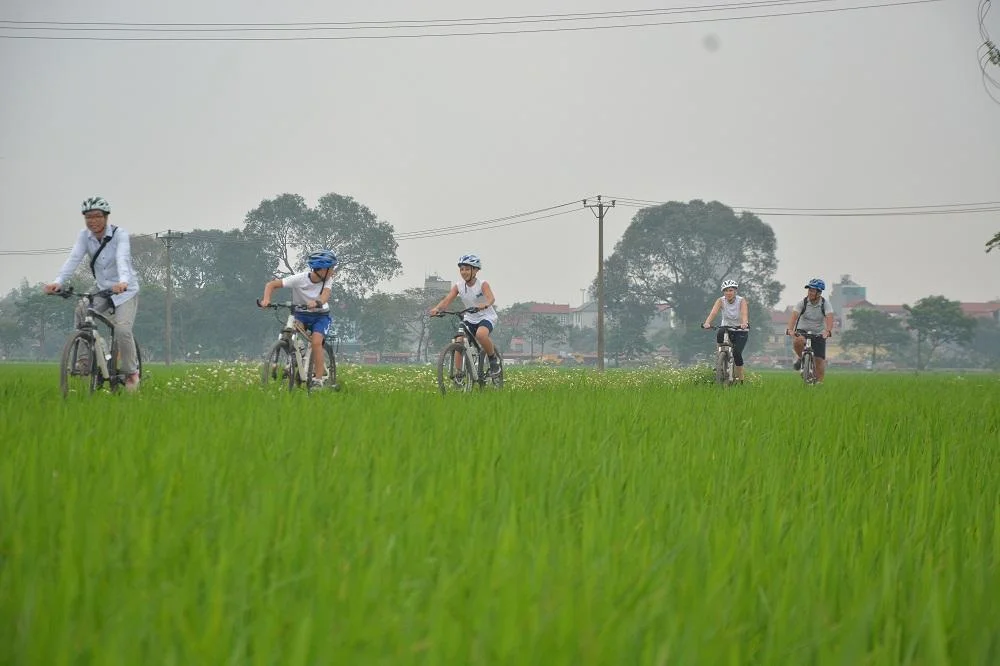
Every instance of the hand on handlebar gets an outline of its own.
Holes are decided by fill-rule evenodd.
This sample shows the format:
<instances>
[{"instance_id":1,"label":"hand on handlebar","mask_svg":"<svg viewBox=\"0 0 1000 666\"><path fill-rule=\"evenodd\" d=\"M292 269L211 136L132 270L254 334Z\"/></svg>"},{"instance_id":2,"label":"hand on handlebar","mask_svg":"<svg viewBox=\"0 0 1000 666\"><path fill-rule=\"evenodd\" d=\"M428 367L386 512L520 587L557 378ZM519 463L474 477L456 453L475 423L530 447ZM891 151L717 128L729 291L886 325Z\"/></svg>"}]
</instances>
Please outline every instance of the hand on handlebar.
<instances>
[{"instance_id":1,"label":"hand on handlebar","mask_svg":"<svg viewBox=\"0 0 1000 666\"><path fill-rule=\"evenodd\" d=\"M269 298L264 297L266 298L256 300L258 307L262 308L266 308L270 306L270 302Z\"/></svg>"}]
</instances>

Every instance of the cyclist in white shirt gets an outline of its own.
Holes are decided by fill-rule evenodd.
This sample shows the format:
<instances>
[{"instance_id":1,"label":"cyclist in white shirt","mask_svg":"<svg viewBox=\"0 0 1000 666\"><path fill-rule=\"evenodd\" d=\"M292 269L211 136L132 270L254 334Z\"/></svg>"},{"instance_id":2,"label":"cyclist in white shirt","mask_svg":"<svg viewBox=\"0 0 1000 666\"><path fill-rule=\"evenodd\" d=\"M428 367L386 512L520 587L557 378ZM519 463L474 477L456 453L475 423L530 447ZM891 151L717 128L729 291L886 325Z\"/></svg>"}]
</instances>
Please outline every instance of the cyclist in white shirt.
<instances>
[{"instance_id":1,"label":"cyclist in white shirt","mask_svg":"<svg viewBox=\"0 0 1000 666\"><path fill-rule=\"evenodd\" d=\"M748 333L747 329L749 325L748 306L746 299L741 296L737 295L738 283L733 280L725 280L721 286L723 296L716 300L702 327L706 329L711 328L711 324L718 314L722 314L721 326L743 329L730 332L730 339L733 345L734 377L738 383L742 383L744 378L744 361L742 353L748 341ZM717 343L722 344L724 331L719 330L717 334Z\"/></svg>"},{"instance_id":2,"label":"cyclist in white shirt","mask_svg":"<svg viewBox=\"0 0 1000 666\"><path fill-rule=\"evenodd\" d=\"M87 228L80 231L73 248L54 281L44 286L44 293L57 294L74 273L84 257L89 257L91 271L99 290L109 290L114 294L109 298L94 297L93 308L99 312L112 314L109 318L115 323L115 338L121 349L120 369L126 376L126 390L135 391L139 385L138 361L133 332L133 327L137 311L139 284L132 262L129 235L123 228L109 225L110 205L103 197L92 197L85 200L80 208ZM86 316L86 305L81 301L77 306L74 315L77 327ZM78 363L84 367L89 367L89 358L79 358Z\"/></svg>"},{"instance_id":3,"label":"cyclist in white shirt","mask_svg":"<svg viewBox=\"0 0 1000 666\"><path fill-rule=\"evenodd\" d=\"M448 294L434 307L430 310L430 315L436 315L441 310L446 308L456 297L460 297L466 308L476 308L475 312L465 314L463 318L470 326L478 342L488 356L491 376L495 376L501 369L490 334L498 322L498 316L494 307L495 298L489 283L477 277L482 266L480 258L474 254L466 254L459 259L458 263L461 279L453 284ZM456 367L461 367L460 359Z\"/></svg>"},{"instance_id":4,"label":"cyclist in white shirt","mask_svg":"<svg viewBox=\"0 0 1000 666\"><path fill-rule=\"evenodd\" d=\"M266 283L260 307L268 307L273 290L285 287L290 288L292 293L292 303L309 311L298 310L293 312L295 319L303 324L311 334L310 338L314 368L315 384L322 385L325 380L324 356L322 346L325 338L332 324L328 303L333 282L334 269L338 263L336 255L331 250L322 250L310 254L307 261L310 270L295 274L285 278L277 278Z\"/></svg>"}]
</instances>

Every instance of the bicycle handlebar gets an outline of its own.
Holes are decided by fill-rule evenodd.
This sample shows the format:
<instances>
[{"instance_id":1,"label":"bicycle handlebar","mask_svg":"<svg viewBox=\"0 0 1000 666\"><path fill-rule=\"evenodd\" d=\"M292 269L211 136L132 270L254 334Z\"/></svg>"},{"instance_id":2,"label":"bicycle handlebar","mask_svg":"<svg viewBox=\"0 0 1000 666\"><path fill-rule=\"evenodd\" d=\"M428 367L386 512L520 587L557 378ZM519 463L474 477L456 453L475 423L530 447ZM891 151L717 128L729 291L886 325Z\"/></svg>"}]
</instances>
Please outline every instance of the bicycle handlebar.
<instances>
[{"instance_id":1,"label":"bicycle handlebar","mask_svg":"<svg viewBox=\"0 0 1000 666\"><path fill-rule=\"evenodd\" d=\"M104 289L93 292L83 292L78 294L72 286L62 289L47 295L58 296L67 299L74 296L77 296L91 300L98 297L108 298L115 294L112 289Z\"/></svg>"},{"instance_id":2,"label":"bicycle handlebar","mask_svg":"<svg viewBox=\"0 0 1000 666\"><path fill-rule=\"evenodd\" d=\"M436 314L430 316L437 317L441 317L447 315L461 316L465 314L477 312L479 308L472 307L457 311L440 311Z\"/></svg>"},{"instance_id":3,"label":"bicycle handlebar","mask_svg":"<svg viewBox=\"0 0 1000 666\"><path fill-rule=\"evenodd\" d=\"M327 305L320 309L315 309L300 305L295 304L290 301L271 303L266 306L262 306L260 299L256 299L256 303L259 308L268 309L287 309L293 312L299 312L319 314L329 312L329 306Z\"/></svg>"},{"instance_id":4,"label":"bicycle handlebar","mask_svg":"<svg viewBox=\"0 0 1000 666\"><path fill-rule=\"evenodd\" d=\"M747 327L725 326L710 326L706 327L703 325L700 327L704 330L718 330L727 329L733 331L749 331L750 328L748 323Z\"/></svg>"}]
</instances>

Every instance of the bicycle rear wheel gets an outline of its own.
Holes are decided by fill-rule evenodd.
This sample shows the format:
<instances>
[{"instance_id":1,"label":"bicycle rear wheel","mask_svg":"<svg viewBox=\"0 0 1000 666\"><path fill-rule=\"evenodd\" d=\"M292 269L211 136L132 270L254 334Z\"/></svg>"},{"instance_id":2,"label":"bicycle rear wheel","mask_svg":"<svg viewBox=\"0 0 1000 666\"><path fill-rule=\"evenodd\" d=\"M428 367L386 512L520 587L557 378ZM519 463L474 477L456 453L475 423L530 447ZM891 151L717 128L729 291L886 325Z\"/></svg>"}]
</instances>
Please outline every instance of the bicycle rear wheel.
<instances>
[{"instance_id":1,"label":"bicycle rear wheel","mask_svg":"<svg viewBox=\"0 0 1000 666\"><path fill-rule=\"evenodd\" d=\"M437 367L437 378L439 389L443 395L450 391L455 392L470 392L473 386L472 375L472 364L465 352L465 348L462 343L454 342L445 347L439 355ZM461 363L456 367L455 358L456 354L460 355Z\"/></svg>"},{"instance_id":2,"label":"bicycle rear wheel","mask_svg":"<svg viewBox=\"0 0 1000 666\"><path fill-rule=\"evenodd\" d=\"M61 356L60 375L60 389L64 398L71 394L93 393L99 384L96 355L92 339L88 334L79 332L70 337L65 345Z\"/></svg>"},{"instance_id":3,"label":"bicycle rear wheel","mask_svg":"<svg viewBox=\"0 0 1000 666\"><path fill-rule=\"evenodd\" d=\"M335 353L331 344L325 341L322 347L324 358L324 363L325 375L323 378L323 388L336 391L340 388L337 382ZM308 379L307 390L311 391L313 387L312 385L315 378L315 369L311 362L308 372Z\"/></svg>"},{"instance_id":4,"label":"bicycle rear wheel","mask_svg":"<svg viewBox=\"0 0 1000 666\"><path fill-rule=\"evenodd\" d=\"M285 385L292 389L294 388L294 354L288 342L283 340L275 343L265 359L262 369L262 385L266 388Z\"/></svg>"},{"instance_id":5,"label":"bicycle rear wheel","mask_svg":"<svg viewBox=\"0 0 1000 666\"><path fill-rule=\"evenodd\" d=\"M495 351L499 368L499 372L494 376L490 376L489 380L494 389L502 389L504 382L504 364L502 354L497 348ZM488 360L487 358L486 365L488 369Z\"/></svg>"}]
</instances>

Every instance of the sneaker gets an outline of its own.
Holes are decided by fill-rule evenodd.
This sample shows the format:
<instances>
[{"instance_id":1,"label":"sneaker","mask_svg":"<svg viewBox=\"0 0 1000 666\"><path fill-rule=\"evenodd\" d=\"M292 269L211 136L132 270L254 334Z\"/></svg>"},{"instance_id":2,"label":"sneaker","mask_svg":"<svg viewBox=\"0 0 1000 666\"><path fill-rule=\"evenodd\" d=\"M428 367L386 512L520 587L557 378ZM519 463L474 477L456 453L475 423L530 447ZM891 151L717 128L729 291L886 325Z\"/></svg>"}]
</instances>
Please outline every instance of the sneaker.
<instances>
[{"instance_id":1,"label":"sneaker","mask_svg":"<svg viewBox=\"0 0 1000 666\"><path fill-rule=\"evenodd\" d=\"M140 383L140 377L138 372L131 374L127 376L125 383L125 387L126 391L132 392L136 391L139 387Z\"/></svg>"},{"instance_id":2,"label":"sneaker","mask_svg":"<svg viewBox=\"0 0 1000 666\"><path fill-rule=\"evenodd\" d=\"M456 384L461 385L464 383L465 376L465 372L456 372L454 376L453 375L453 380Z\"/></svg>"},{"instance_id":3,"label":"sneaker","mask_svg":"<svg viewBox=\"0 0 1000 666\"><path fill-rule=\"evenodd\" d=\"M71 374L76 375L90 375L91 363L90 358L78 357Z\"/></svg>"},{"instance_id":4,"label":"sneaker","mask_svg":"<svg viewBox=\"0 0 1000 666\"><path fill-rule=\"evenodd\" d=\"M500 374L501 370L497 357L488 357L489 363L489 376L492 377L498 376Z\"/></svg>"},{"instance_id":5,"label":"sneaker","mask_svg":"<svg viewBox=\"0 0 1000 666\"><path fill-rule=\"evenodd\" d=\"M801 359L797 359L793 364L793 369L797 371L801 371Z\"/></svg>"},{"instance_id":6,"label":"sneaker","mask_svg":"<svg viewBox=\"0 0 1000 666\"><path fill-rule=\"evenodd\" d=\"M324 387L325 383L325 378L313 378L311 381L311 388L320 388Z\"/></svg>"}]
</instances>

